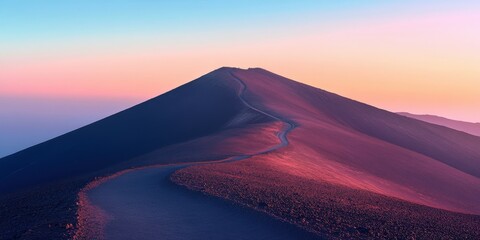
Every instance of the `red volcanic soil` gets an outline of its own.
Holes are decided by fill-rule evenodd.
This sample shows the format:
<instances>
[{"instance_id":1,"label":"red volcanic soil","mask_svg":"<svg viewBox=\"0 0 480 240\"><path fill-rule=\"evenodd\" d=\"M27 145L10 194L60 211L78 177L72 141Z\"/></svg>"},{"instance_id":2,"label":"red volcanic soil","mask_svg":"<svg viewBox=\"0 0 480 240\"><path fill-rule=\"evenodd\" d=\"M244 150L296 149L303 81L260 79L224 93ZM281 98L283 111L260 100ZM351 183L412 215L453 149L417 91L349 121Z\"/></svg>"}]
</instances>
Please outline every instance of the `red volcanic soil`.
<instances>
[{"instance_id":1,"label":"red volcanic soil","mask_svg":"<svg viewBox=\"0 0 480 240\"><path fill-rule=\"evenodd\" d=\"M480 123L474 123L468 122L449 119L443 117L431 115L420 115L403 112L399 113L400 115L420 120L426 122L443 126L453 129L471 134L476 136L480 136Z\"/></svg>"},{"instance_id":2,"label":"red volcanic soil","mask_svg":"<svg viewBox=\"0 0 480 240\"><path fill-rule=\"evenodd\" d=\"M261 69L229 69L233 77L243 82L246 86L245 98L250 104L287 122L294 122L297 126L288 136L290 144L273 154L255 157L239 162L205 166L196 166L180 170L171 177L174 182L205 193L229 199L245 205L251 206L303 226L312 231L325 232L338 237L447 237L455 238L459 236L476 238L480 236L480 222L478 217L469 214L480 214L480 138L450 129L401 116L287 79Z\"/></svg>"},{"instance_id":3,"label":"red volcanic soil","mask_svg":"<svg viewBox=\"0 0 480 240\"><path fill-rule=\"evenodd\" d=\"M284 151L233 163L191 167L177 171L170 177L173 181L190 189L233 201L280 218L314 232L331 238L350 239L376 238L381 239L480 239L480 216L456 213L411 203L371 192L352 188L330 183L326 181L308 179L297 175L287 174L277 166L277 161L286 157Z\"/></svg>"}]
</instances>

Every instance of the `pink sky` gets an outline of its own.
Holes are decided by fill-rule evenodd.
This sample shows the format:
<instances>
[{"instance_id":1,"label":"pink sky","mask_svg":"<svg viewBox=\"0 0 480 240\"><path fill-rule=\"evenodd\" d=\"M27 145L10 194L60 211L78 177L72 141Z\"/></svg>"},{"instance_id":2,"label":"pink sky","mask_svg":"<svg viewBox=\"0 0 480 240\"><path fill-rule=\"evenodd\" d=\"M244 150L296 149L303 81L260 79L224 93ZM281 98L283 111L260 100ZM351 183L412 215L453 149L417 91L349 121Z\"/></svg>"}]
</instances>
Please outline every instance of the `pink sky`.
<instances>
[{"instance_id":1,"label":"pink sky","mask_svg":"<svg viewBox=\"0 0 480 240\"><path fill-rule=\"evenodd\" d=\"M480 12L469 9L421 14L396 15L382 18L367 17L341 20L331 23L326 23L311 21L300 26L292 24L284 27L274 26L266 30L250 29L229 29L219 40L204 34L191 34L197 41L179 40L165 38L160 34L91 38L87 37L55 42L43 42L27 45L22 49L10 50L0 58L0 94L9 96L66 97L81 99L110 97L143 100L155 96L189 81L221 66L261 67L296 80L390 110L437 114L470 121L480 121L480 111L476 111L480 102L480 32ZM189 38L188 33L182 33L180 39Z\"/></svg>"},{"instance_id":2,"label":"pink sky","mask_svg":"<svg viewBox=\"0 0 480 240\"><path fill-rule=\"evenodd\" d=\"M343 3L323 1L286 1L281 4L268 1L256 3L191 2L187 4L140 1L127 4L87 1L71 6L53 1L11 7L9 2L0 4L0 12L8 21L0 22L0 93L1 104L0 115L29 119L32 126L47 129L56 126L55 122L70 121L72 126L61 131L67 131L170 90L222 66L247 67L261 67L289 78L388 110L436 115L473 122L480 122L480 3L473 1L405 1L401 3L379 3L375 1L348 1ZM0 125L0 129L17 129L17 135L25 134L25 139L32 138L23 126L12 121ZM91 102L99 101L102 108L92 108ZM35 123L36 118L43 119L44 125ZM16 115L16 108L27 114ZM64 109L76 109L76 115ZM44 109L56 109L55 114ZM81 123L73 121L82 117Z\"/></svg>"}]
</instances>

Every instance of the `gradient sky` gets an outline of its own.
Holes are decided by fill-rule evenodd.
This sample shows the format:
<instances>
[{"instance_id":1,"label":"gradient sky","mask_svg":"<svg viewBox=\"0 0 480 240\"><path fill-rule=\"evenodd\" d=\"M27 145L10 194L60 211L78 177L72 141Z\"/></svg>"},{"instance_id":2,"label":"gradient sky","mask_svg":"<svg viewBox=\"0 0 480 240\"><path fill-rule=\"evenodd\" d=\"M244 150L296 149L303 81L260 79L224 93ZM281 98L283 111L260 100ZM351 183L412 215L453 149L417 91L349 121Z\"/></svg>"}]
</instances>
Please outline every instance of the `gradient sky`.
<instances>
[{"instance_id":1,"label":"gradient sky","mask_svg":"<svg viewBox=\"0 0 480 240\"><path fill-rule=\"evenodd\" d=\"M7 1L0 1L0 119L0 157L91 122L169 90L222 66L261 67L293 79L389 110L432 114L474 122L480 122L480 1L272 1L155 1L151 0L53 1Z\"/></svg>"}]
</instances>

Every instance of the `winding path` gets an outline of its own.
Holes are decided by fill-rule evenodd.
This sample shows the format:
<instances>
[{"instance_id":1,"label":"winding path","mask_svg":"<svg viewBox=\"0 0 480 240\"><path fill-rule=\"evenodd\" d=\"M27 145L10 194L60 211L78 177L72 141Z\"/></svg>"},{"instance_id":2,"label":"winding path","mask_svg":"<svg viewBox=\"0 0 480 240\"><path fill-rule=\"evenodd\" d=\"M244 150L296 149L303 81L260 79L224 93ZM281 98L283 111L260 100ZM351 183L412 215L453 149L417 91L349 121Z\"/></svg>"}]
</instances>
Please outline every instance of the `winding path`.
<instances>
[{"instance_id":1,"label":"winding path","mask_svg":"<svg viewBox=\"0 0 480 240\"><path fill-rule=\"evenodd\" d=\"M273 119L284 122L284 127L277 135L281 143L260 152L250 155L241 155L222 160L197 163L188 163L168 165L160 165L125 171L94 186L85 190L84 194L88 197L89 203L106 213L108 220L102 230L104 236L96 236L99 238L114 239L280 239L313 239L317 237L292 225L273 218L257 211L234 205L226 201L181 188L171 182L168 177L175 171L188 166L241 160L256 155L272 152L289 144L287 137L288 133L295 128L295 123L285 120L252 106L244 97L247 87L238 77L231 73L233 78L240 84L238 95L242 102L248 107ZM80 229L83 233L88 232L93 229Z\"/></svg>"},{"instance_id":2,"label":"winding path","mask_svg":"<svg viewBox=\"0 0 480 240\"><path fill-rule=\"evenodd\" d=\"M260 109L251 105L245 98L245 93L247 89L247 87L245 83L238 77L234 74L235 73L230 72L231 76L239 83L240 87L238 95L240 99L243 103L245 105L251 109L256 111L271 118L284 123L287 127L277 135L280 141L280 143L267 150L254 154L252 155L258 155L267 153L278 149L286 146L290 143L289 142L287 137L288 133L296 127L296 125L293 121L279 117L280 116L275 116Z\"/></svg>"}]
</instances>

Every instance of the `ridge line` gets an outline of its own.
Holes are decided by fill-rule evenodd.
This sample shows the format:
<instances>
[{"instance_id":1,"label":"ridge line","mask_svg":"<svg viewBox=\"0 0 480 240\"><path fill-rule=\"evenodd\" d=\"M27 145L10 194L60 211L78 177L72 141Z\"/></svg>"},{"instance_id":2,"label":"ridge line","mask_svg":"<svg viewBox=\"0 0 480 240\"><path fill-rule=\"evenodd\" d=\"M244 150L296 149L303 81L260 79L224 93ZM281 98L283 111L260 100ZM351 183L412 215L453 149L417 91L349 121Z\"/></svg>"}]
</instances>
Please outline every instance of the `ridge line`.
<instances>
[{"instance_id":1,"label":"ridge line","mask_svg":"<svg viewBox=\"0 0 480 240\"><path fill-rule=\"evenodd\" d=\"M296 128L297 124L291 120L276 116L259 109L259 108L255 107L248 102L244 97L245 92L247 91L247 87L245 83L237 76L231 71L229 72L233 79L237 81L240 85L240 89L238 95L241 101L249 108L260 113L279 121L286 125L285 129L277 134L277 137L280 139L281 143L270 148L266 150L255 154L247 155L249 157L266 153L276 150L289 145L289 142L287 136L289 132Z\"/></svg>"}]
</instances>

